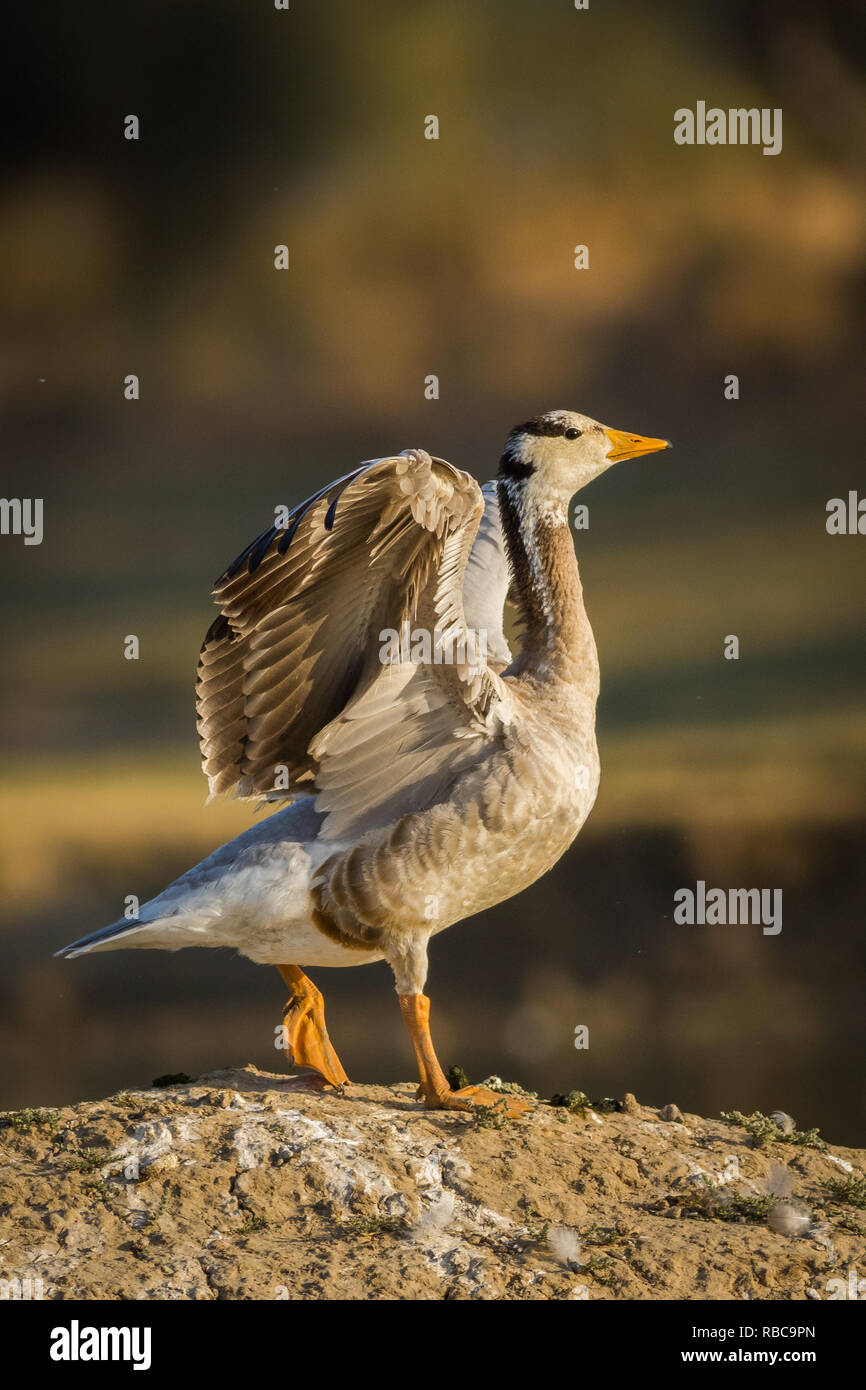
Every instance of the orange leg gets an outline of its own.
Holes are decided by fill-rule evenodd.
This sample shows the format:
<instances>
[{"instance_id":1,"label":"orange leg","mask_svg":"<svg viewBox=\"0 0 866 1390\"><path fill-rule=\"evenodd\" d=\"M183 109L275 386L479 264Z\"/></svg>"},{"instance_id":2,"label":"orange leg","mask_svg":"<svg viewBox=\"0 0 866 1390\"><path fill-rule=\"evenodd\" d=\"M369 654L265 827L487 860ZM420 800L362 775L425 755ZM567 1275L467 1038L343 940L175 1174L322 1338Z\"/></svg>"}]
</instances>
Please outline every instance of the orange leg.
<instances>
[{"instance_id":1,"label":"orange leg","mask_svg":"<svg viewBox=\"0 0 866 1390\"><path fill-rule=\"evenodd\" d=\"M329 1084L338 1088L348 1082L348 1078L330 1041L325 1023L323 998L320 992L298 966L279 964L278 969L291 992L283 1017L286 1052L293 1055L295 1065L312 1068Z\"/></svg>"},{"instance_id":2,"label":"orange leg","mask_svg":"<svg viewBox=\"0 0 866 1390\"><path fill-rule=\"evenodd\" d=\"M508 1094L498 1093L481 1086L469 1086L453 1092L442 1070L434 1049L429 1027L430 1000L424 994L398 995L403 1018L413 1044L420 1077L419 1095L424 1099L425 1106L432 1109L443 1108L470 1110L473 1105L500 1106L511 1119L531 1108L528 1103Z\"/></svg>"}]
</instances>

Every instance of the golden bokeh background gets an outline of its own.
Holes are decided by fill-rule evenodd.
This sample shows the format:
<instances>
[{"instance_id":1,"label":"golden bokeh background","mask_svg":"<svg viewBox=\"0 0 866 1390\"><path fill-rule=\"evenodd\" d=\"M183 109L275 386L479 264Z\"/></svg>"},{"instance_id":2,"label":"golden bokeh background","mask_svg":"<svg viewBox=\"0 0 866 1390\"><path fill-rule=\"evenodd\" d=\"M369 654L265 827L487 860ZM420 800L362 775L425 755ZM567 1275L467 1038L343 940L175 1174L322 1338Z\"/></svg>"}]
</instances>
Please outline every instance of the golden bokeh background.
<instances>
[{"instance_id":1,"label":"golden bokeh background","mask_svg":"<svg viewBox=\"0 0 866 1390\"><path fill-rule=\"evenodd\" d=\"M192 680L213 578L274 514L363 458L419 444L486 479L514 422L559 405L675 442L674 452L617 467L584 494L591 526L575 536L602 665L600 802L573 852L527 894L435 940L429 986L441 1055L479 1078L493 1071L537 1088L623 1094L700 1111L781 1107L849 1143L866 1141L863 1053L866 538L826 534L826 501L863 485L866 99L862 10L853 3L601 4L579 13L565 0L398 3L294 0L288 13L238 0L181 1L10 13L0 76L18 111L7 137L0 209L0 387L5 495L45 498L44 544L4 536L0 922L4 952L0 1105L48 1104L244 1060L280 1068L272 1040L283 997L278 977L224 952L120 953L68 963L51 959L56 947L120 915L126 893L145 898L250 820L248 806L204 806L192 711ZM405 1078L411 1063L386 966L320 973L335 1041L353 1078ZM701 877L711 885L783 888L784 931L674 925L673 892ZM784 149L675 146L673 111L696 103L783 108ZM291 270L273 270L275 244L290 246ZM740 661L722 659L725 635L740 636ZM590 1051L574 1052L575 1025L590 1026ZM127 113L141 117L140 141L122 138ZM140 375L141 400L123 399L126 374ZM140 661L123 660L123 637L140 637ZM573 269L574 245L590 247L590 270ZM740 400L723 398L726 374L739 375ZM423 139L426 115L439 116L440 140ZM427 374L439 376L440 400L423 398Z\"/></svg>"}]
</instances>

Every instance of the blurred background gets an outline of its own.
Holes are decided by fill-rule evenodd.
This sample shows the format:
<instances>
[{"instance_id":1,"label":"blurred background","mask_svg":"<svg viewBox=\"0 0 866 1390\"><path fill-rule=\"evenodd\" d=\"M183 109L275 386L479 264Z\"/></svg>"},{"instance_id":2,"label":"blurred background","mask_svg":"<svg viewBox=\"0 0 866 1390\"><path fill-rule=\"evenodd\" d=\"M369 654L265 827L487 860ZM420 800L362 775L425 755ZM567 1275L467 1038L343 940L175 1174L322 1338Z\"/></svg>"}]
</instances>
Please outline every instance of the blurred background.
<instances>
[{"instance_id":1,"label":"blurred background","mask_svg":"<svg viewBox=\"0 0 866 1390\"><path fill-rule=\"evenodd\" d=\"M782 1107L837 1141L866 1143L864 920L866 537L826 534L826 501L865 486L863 388L866 261L864 10L854 2L600 3L578 13L568 0L438 0L435 4L294 0L288 13L238 0L16 7L6 16L0 82L18 112L6 121L0 206L0 391L4 496L45 498L44 544L1 536L2 590L0 1106L54 1104L247 1060L280 1071L272 1039L285 996L280 978L227 952L119 953L66 963L51 959L58 946L121 915L126 894L144 899L251 820L247 804L205 805L193 717L193 679L213 579L274 514L365 458L419 444L486 479L514 422L560 405L676 444L673 453L621 465L583 494L591 525L575 537L602 665L600 801L572 852L530 892L436 939L429 983L440 1055L480 1079L493 1071L545 1093L573 1088L701 1111ZM327 995L331 1036L353 1078L404 1080L413 1070L387 966L313 973ZM673 111L697 104L783 108L784 152L674 145ZM782 888L784 931L674 924L673 893L701 878L710 886ZM274 271L275 244L290 246L291 270ZM589 246L590 270L573 269L574 245ZM140 376L141 399L124 400L126 374ZM122 138L128 113L142 122L137 143ZM140 637L140 660L123 659L126 635ZM426 115L439 116L439 142L423 139ZM590 1050L574 1051L576 1025L589 1026ZM726 635L739 636L740 660L723 659ZM740 400L724 399L724 377L739 376ZM436 373L441 398L425 400L424 377Z\"/></svg>"}]
</instances>

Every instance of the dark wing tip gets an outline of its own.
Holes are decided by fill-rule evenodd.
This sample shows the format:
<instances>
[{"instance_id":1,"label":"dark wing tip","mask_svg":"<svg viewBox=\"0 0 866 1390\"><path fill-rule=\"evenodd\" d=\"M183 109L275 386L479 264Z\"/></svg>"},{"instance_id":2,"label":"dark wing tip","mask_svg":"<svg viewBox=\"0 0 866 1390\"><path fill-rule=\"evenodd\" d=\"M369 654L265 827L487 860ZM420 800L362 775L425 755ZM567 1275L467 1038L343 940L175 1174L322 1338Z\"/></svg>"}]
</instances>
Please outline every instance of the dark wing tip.
<instances>
[{"instance_id":1,"label":"dark wing tip","mask_svg":"<svg viewBox=\"0 0 866 1390\"><path fill-rule=\"evenodd\" d=\"M326 485L297 506L290 514L285 526L272 526L251 542L219 577L213 586L216 590L237 576L246 565L248 575L253 574L264 560L275 538L279 537L277 551L282 557L286 554L300 524L314 505L326 497L329 504L324 520L324 529L329 532L333 530L338 502L346 489L351 483L374 467L381 460L370 460L332 484Z\"/></svg>"}]
</instances>

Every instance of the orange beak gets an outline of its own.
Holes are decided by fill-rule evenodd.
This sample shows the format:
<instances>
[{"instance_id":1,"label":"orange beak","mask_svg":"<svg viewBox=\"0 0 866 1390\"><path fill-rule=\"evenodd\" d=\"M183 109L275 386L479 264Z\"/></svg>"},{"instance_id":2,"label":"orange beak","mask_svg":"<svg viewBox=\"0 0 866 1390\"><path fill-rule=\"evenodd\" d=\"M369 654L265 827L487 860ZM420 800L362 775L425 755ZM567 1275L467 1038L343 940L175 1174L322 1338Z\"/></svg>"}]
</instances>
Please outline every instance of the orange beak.
<instances>
[{"instance_id":1,"label":"orange beak","mask_svg":"<svg viewBox=\"0 0 866 1390\"><path fill-rule=\"evenodd\" d=\"M613 462L669 449L673 446L668 440L646 437L604 427L604 432L610 441L611 447L607 455L608 461Z\"/></svg>"}]
</instances>

